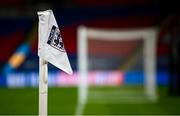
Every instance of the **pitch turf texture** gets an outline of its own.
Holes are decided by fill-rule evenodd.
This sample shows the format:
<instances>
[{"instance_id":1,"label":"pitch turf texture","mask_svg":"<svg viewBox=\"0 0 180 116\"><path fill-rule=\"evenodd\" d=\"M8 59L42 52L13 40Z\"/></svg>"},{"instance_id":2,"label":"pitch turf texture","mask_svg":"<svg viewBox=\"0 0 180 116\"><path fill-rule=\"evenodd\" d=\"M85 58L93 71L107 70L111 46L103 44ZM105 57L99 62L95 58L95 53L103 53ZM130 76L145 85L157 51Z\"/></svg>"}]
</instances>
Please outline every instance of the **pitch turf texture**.
<instances>
[{"instance_id":1,"label":"pitch turf texture","mask_svg":"<svg viewBox=\"0 0 180 116\"><path fill-rule=\"evenodd\" d=\"M160 87L158 88L159 94L159 98L157 102L156 103L148 102L140 102L134 103L131 98L133 98L133 95L129 96L129 98L123 99L122 98L123 94L128 92L125 91L129 91L129 93L133 91L138 91L142 89L143 88L137 87L100 87L93 90L92 89L89 98L89 102L85 105L84 109L83 114L90 114L88 115L95 114L107 115L112 114L163 114L161 115L170 114L180 114L180 97L177 97L167 96L167 88L165 87ZM0 88L0 113L1 115L12 114L21 115L19 114L37 115L38 113L38 88L14 88L10 89L4 88ZM64 88L49 88L48 97L48 114L63 114L74 115L75 113L76 108L77 104L77 88L70 87ZM111 92L107 94L106 91L111 91ZM114 92L118 90L120 92ZM108 98L113 98L111 99L106 99ZM99 102L99 101L103 101L104 102ZM139 95L138 93L136 96Z\"/></svg>"}]
</instances>

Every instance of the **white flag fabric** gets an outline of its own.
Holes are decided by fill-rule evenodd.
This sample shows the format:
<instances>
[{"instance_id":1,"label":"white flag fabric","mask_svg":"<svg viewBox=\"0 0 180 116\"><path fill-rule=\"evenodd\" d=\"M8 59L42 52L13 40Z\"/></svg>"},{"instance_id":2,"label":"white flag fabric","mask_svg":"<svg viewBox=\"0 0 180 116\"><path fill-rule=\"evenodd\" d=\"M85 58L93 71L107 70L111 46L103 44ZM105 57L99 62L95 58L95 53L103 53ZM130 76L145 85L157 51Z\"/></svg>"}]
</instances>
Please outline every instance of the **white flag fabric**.
<instances>
[{"instance_id":1,"label":"white flag fabric","mask_svg":"<svg viewBox=\"0 0 180 116\"><path fill-rule=\"evenodd\" d=\"M63 43L59 28L58 26L52 10L47 10L45 11L40 11L38 12L39 20L39 29L38 38L39 36L38 45L38 56L42 58L48 62L52 64L65 72L69 74L72 74L72 71L71 66L68 59L66 51L64 47L64 43Z\"/></svg>"}]
</instances>

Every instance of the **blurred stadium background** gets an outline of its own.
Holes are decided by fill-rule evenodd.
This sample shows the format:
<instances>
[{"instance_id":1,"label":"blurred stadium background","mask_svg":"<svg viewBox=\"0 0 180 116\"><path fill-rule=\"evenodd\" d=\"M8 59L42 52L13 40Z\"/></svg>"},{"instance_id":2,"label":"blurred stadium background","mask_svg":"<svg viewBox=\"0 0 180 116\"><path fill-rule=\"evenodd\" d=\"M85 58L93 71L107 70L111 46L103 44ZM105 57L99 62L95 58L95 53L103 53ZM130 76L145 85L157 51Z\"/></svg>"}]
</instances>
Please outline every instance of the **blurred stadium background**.
<instances>
[{"instance_id":1,"label":"blurred stadium background","mask_svg":"<svg viewBox=\"0 0 180 116\"><path fill-rule=\"evenodd\" d=\"M77 39L77 30L80 25L90 27L112 29L146 28L151 27L156 27L158 30L158 36L156 50L156 55L157 59L156 64L156 76L158 100L155 102L138 103L119 101L100 103L98 101L89 102L85 105L82 114L99 114L103 115L118 114L180 114L180 78L179 71L180 73L179 54L180 22L178 5L174 1L136 0L74 0L54 0L47 2L40 0L7 0L3 1L0 1L0 52L1 50L0 59L0 114L4 115L9 114L33 114L38 115L38 81L39 59L37 55L37 47L38 41L37 37L38 31L38 22L37 11L40 10L52 9L59 25L65 46L67 52L74 72L73 76L69 76L63 73L58 69L50 64L48 64L49 72L48 81L49 85L48 100L48 114L66 114L75 115L78 103L78 90L77 86L78 82L78 63L77 48L78 44ZM91 88L89 90L94 89L94 93L99 91L103 94L98 94L101 100L106 95L105 92L109 90L112 92L118 90L119 94L109 94L108 97L112 97L118 99L120 94L124 92L137 92L143 89L142 87L137 85L143 85L144 81L143 72L138 70L132 71L134 69L140 69L139 62L128 71L121 70L126 68L126 66L122 67L120 62L118 65L121 72L117 74L117 80L112 80L111 76L115 76L108 73L100 74L97 76L93 76L93 72L90 78L94 78L93 85L102 85L104 86ZM124 46L119 48L123 54L119 53L118 60L116 59L110 58L108 65L104 65L104 62L96 57L93 59L97 62L101 61L97 67L101 67L106 66L105 69L116 65L117 61L127 52L130 46L135 46L131 43L121 44L119 45ZM98 54L103 54L105 58L114 52L104 54L99 51L94 51ZM90 62L92 67L97 63ZM93 46L91 42L92 46L90 49L101 44ZM113 45L106 43L108 45L113 48ZM104 77L108 75L105 79Z\"/></svg>"}]
</instances>

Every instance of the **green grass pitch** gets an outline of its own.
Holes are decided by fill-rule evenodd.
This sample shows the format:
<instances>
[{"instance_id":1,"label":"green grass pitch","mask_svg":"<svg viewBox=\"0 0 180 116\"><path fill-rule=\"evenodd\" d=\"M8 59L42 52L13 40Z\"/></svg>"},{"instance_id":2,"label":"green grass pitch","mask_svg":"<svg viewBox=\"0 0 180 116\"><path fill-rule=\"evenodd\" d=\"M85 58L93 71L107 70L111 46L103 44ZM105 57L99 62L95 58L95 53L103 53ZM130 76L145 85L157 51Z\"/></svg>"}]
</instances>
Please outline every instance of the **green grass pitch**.
<instances>
[{"instance_id":1,"label":"green grass pitch","mask_svg":"<svg viewBox=\"0 0 180 116\"><path fill-rule=\"evenodd\" d=\"M94 114L98 115L99 114L103 115L116 114L159 114L163 115L172 114L176 114L176 115L180 114L180 97L173 97L167 96L167 88L165 87L160 87L159 89L159 93L160 97L156 103L109 103L95 103L97 102L91 103L87 103L85 106L83 114L90 114L88 115ZM14 88L10 89L4 88L0 88L0 115L14 114L18 115L23 114L34 115L38 115L38 88ZM48 93L48 114L63 114L74 115L75 113L77 102L77 88L73 87L66 87L62 88L49 88ZM102 86L101 91L106 91L108 88L107 87L103 88ZM128 88L124 88L126 89L125 91L129 89L132 89L132 87ZM114 88L112 87L108 89L114 90ZM119 87L120 89L124 89L123 87ZM114 96L118 98L120 96Z\"/></svg>"}]
</instances>

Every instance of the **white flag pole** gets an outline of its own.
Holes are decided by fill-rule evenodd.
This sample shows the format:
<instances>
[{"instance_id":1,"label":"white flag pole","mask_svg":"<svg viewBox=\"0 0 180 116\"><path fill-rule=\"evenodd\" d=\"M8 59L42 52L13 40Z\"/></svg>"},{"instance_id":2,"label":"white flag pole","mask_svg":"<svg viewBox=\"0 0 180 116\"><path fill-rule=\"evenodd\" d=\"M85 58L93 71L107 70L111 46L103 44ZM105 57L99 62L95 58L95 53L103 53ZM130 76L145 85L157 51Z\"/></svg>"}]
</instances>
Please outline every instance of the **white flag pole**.
<instances>
[{"instance_id":1,"label":"white flag pole","mask_svg":"<svg viewBox=\"0 0 180 116\"><path fill-rule=\"evenodd\" d=\"M47 100L48 96L48 61L47 63L44 59L40 58L39 59L39 116L46 115L47 115L47 111L48 99Z\"/></svg>"}]
</instances>

